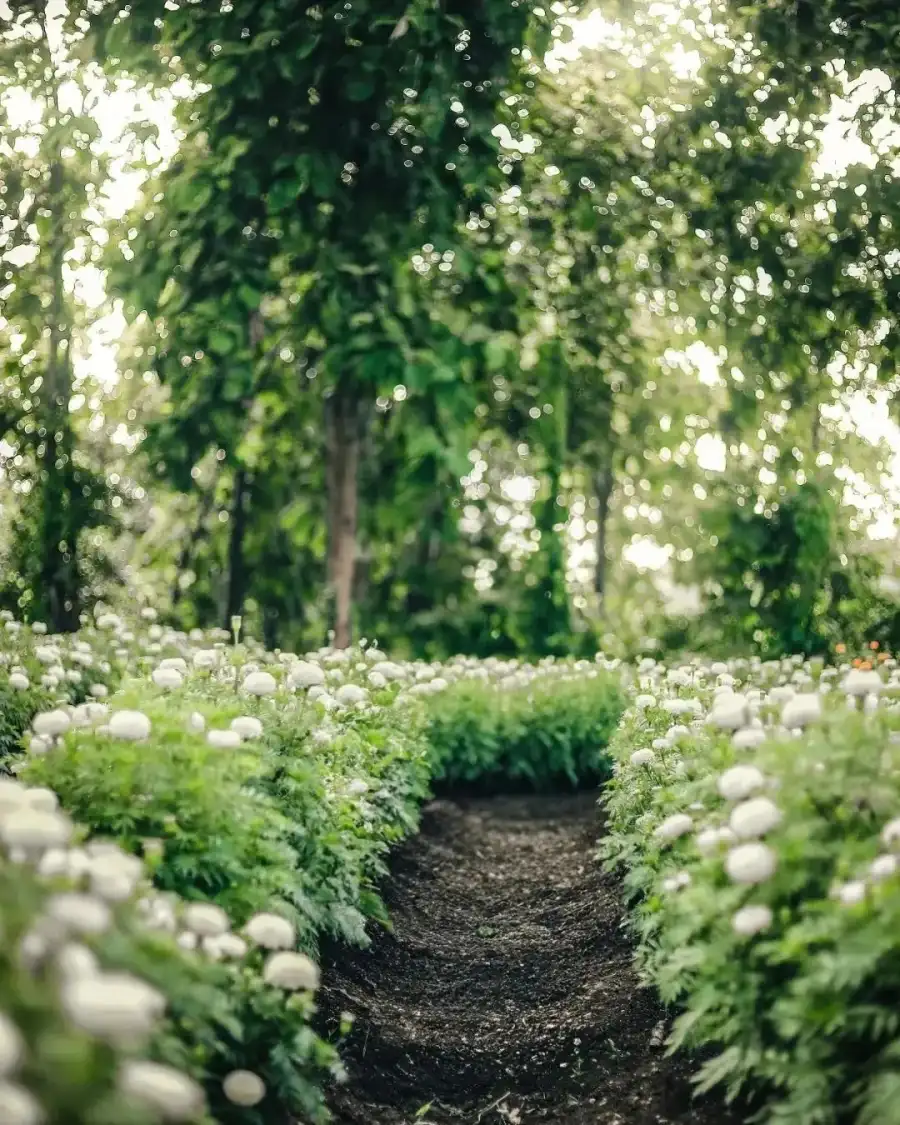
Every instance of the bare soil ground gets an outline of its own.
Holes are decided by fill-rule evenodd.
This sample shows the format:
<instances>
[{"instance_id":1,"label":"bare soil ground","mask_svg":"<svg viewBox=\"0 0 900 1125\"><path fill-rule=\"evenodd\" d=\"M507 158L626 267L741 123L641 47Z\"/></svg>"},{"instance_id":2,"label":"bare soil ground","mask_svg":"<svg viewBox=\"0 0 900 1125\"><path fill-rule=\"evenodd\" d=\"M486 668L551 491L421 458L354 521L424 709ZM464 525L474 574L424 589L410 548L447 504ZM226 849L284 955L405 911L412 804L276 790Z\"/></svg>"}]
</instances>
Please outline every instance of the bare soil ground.
<instances>
[{"instance_id":1,"label":"bare soil ground","mask_svg":"<svg viewBox=\"0 0 900 1125\"><path fill-rule=\"evenodd\" d=\"M393 931L377 933L370 950L329 954L321 997L326 1020L333 1030L342 1012L352 1013L355 1025L342 1050L350 1080L330 1093L330 1104L339 1125L674 1125L737 1125L743 1119L715 1099L692 1100L690 1060L666 1058L661 1044L669 1027L656 999L636 979L617 883L592 858L601 826L594 794L500 797L435 802L426 810L420 835L397 851L386 893Z\"/></svg>"}]
</instances>

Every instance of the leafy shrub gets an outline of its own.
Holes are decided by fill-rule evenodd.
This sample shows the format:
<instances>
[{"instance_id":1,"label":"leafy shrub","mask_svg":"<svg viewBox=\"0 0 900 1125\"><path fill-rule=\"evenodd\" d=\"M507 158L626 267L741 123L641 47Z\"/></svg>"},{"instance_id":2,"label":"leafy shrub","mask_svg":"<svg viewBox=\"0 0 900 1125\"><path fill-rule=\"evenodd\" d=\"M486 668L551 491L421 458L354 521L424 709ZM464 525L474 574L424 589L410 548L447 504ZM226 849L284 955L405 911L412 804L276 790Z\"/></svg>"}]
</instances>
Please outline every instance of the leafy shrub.
<instances>
[{"instance_id":1,"label":"leafy shrub","mask_svg":"<svg viewBox=\"0 0 900 1125\"><path fill-rule=\"evenodd\" d=\"M592 668L575 671L571 665L559 664L556 673L530 678L529 672L500 683L459 682L429 701L427 738L431 748L435 780L450 785L475 785L486 788L501 788L510 782L534 788L562 784L594 784L608 777L610 761L605 749L622 710L624 698L617 675Z\"/></svg>"},{"instance_id":2,"label":"leafy shrub","mask_svg":"<svg viewBox=\"0 0 900 1125\"><path fill-rule=\"evenodd\" d=\"M674 1027L672 1047L715 1044L720 1052L699 1071L700 1088L723 1084L731 1096L742 1090L763 1090L769 1102L764 1120L786 1125L894 1125L900 1091L900 863L895 853L900 839L900 713L892 702L866 714L847 708L841 695L826 694L824 715L796 737L779 727L780 705L764 690L749 702L767 736L755 750L738 748L731 736L677 711L686 695L710 705L709 687L681 688L659 681L652 687L658 703L629 711L611 744L617 772L604 797L610 832L603 851L609 863L623 870L645 976L683 1010ZM747 841L762 844L763 852L742 854L762 865L748 873L733 866L736 847ZM751 681L766 688L786 675L778 665L753 671ZM750 781L755 806L741 805L732 784L742 776ZM818 669L789 667L788 674L809 679ZM888 697L900 689L893 678L886 686ZM776 699L791 692L782 682ZM723 775L740 764L745 773ZM752 675L745 661L738 675ZM821 684L830 687L828 669Z\"/></svg>"}]
</instances>

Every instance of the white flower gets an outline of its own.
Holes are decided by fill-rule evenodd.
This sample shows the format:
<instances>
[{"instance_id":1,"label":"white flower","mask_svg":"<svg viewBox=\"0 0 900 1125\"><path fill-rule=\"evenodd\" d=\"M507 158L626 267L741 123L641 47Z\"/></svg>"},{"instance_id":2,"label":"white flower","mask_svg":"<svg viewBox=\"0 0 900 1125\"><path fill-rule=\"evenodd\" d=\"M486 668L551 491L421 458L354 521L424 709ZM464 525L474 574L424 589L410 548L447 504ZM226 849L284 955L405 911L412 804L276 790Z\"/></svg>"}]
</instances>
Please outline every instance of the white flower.
<instances>
[{"instance_id":1,"label":"white flower","mask_svg":"<svg viewBox=\"0 0 900 1125\"><path fill-rule=\"evenodd\" d=\"M213 904L205 903L191 903L184 912L184 924L190 930L200 936L215 936L225 934L230 928L230 922L225 911Z\"/></svg>"},{"instance_id":2,"label":"white flower","mask_svg":"<svg viewBox=\"0 0 900 1125\"><path fill-rule=\"evenodd\" d=\"M96 975L99 971L96 958L90 949L80 944L71 942L65 945L60 949L56 959L57 965L62 976L66 978L88 977Z\"/></svg>"},{"instance_id":3,"label":"white flower","mask_svg":"<svg viewBox=\"0 0 900 1125\"><path fill-rule=\"evenodd\" d=\"M892 820L885 825L881 833L881 839L884 844L888 845L900 841L900 817Z\"/></svg>"},{"instance_id":4,"label":"white flower","mask_svg":"<svg viewBox=\"0 0 900 1125\"><path fill-rule=\"evenodd\" d=\"M248 693L259 697L271 695L275 693L277 689L277 682L272 674L264 671L251 672L244 680L242 686L243 690Z\"/></svg>"},{"instance_id":5,"label":"white flower","mask_svg":"<svg viewBox=\"0 0 900 1125\"><path fill-rule=\"evenodd\" d=\"M265 963L263 975L265 982L275 987L290 991L304 990L315 991L319 983L319 970L313 961L302 953L290 952L279 952L271 955Z\"/></svg>"},{"instance_id":6,"label":"white flower","mask_svg":"<svg viewBox=\"0 0 900 1125\"><path fill-rule=\"evenodd\" d=\"M183 677L180 671L171 667L159 667L153 671L151 678L154 684L158 687L165 689L177 689L183 686Z\"/></svg>"},{"instance_id":7,"label":"white flower","mask_svg":"<svg viewBox=\"0 0 900 1125\"><path fill-rule=\"evenodd\" d=\"M732 744L737 749L753 749L765 741L766 733L762 727L748 726L736 731L732 738Z\"/></svg>"},{"instance_id":8,"label":"white flower","mask_svg":"<svg viewBox=\"0 0 900 1125\"><path fill-rule=\"evenodd\" d=\"M380 673L374 670L368 673L367 680L371 687L377 689L386 688L388 680Z\"/></svg>"},{"instance_id":9,"label":"white flower","mask_svg":"<svg viewBox=\"0 0 900 1125\"><path fill-rule=\"evenodd\" d=\"M237 733L242 738L249 739L253 739L261 737L263 733L263 726L261 722L258 718L251 716L240 716L231 721L230 726L231 730Z\"/></svg>"},{"instance_id":10,"label":"white flower","mask_svg":"<svg viewBox=\"0 0 900 1125\"><path fill-rule=\"evenodd\" d=\"M192 660L194 667L199 669L206 670L215 668L219 662L219 653L214 649L201 649L195 651L193 655Z\"/></svg>"},{"instance_id":11,"label":"white flower","mask_svg":"<svg viewBox=\"0 0 900 1125\"><path fill-rule=\"evenodd\" d=\"M863 712L867 715L874 715L879 709L879 698L877 694L872 693L865 696L863 703Z\"/></svg>"},{"instance_id":12,"label":"white flower","mask_svg":"<svg viewBox=\"0 0 900 1125\"><path fill-rule=\"evenodd\" d=\"M201 713L194 711L190 716L188 720L188 729L193 732L200 733L204 731L206 726L206 721Z\"/></svg>"},{"instance_id":13,"label":"white flower","mask_svg":"<svg viewBox=\"0 0 900 1125\"><path fill-rule=\"evenodd\" d=\"M16 1025L0 1011L0 1079L9 1077L19 1067L24 1055L24 1043Z\"/></svg>"},{"instance_id":14,"label":"white flower","mask_svg":"<svg viewBox=\"0 0 900 1125\"><path fill-rule=\"evenodd\" d=\"M634 705L637 710L644 710L656 706L656 699L653 695L645 693L637 695L634 701Z\"/></svg>"},{"instance_id":15,"label":"white flower","mask_svg":"<svg viewBox=\"0 0 900 1125\"><path fill-rule=\"evenodd\" d=\"M0 1081L0 1121L5 1125L41 1125L45 1120L44 1110L30 1092L21 1087L5 1081Z\"/></svg>"},{"instance_id":16,"label":"white flower","mask_svg":"<svg viewBox=\"0 0 900 1125\"><path fill-rule=\"evenodd\" d=\"M224 933L217 936L203 938L203 950L215 960L226 959L240 959L246 955L248 948L247 943L237 935L230 933Z\"/></svg>"},{"instance_id":17,"label":"white flower","mask_svg":"<svg viewBox=\"0 0 900 1125\"><path fill-rule=\"evenodd\" d=\"M642 748L632 753L630 757L630 761L632 765L639 766L648 765L654 762L656 756L651 748Z\"/></svg>"},{"instance_id":18,"label":"white flower","mask_svg":"<svg viewBox=\"0 0 900 1125\"><path fill-rule=\"evenodd\" d=\"M380 661L374 664L372 670L380 673L388 681L399 680L404 678L405 674L403 668L395 663L388 661ZM372 649L367 654L367 658L371 659Z\"/></svg>"},{"instance_id":19,"label":"white flower","mask_svg":"<svg viewBox=\"0 0 900 1125\"><path fill-rule=\"evenodd\" d=\"M108 688L103 684L98 683L91 686L89 690L90 695L95 699L105 699L108 695Z\"/></svg>"},{"instance_id":20,"label":"white flower","mask_svg":"<svg viewBox=\"0 0 900 1125\"><path fill-rule=\"evenodd\" d=\"M165 1000L159 992L137 978L126 974L110 973L72 979L64 984L61 992L62 1006L73 1023L88 1034L113 1042L120 1040L133 1044L145 1039L153 1030L156 1023L165 1010Z\"/></svg>"},{"instance_id":21,"label":"white flower","mask_svg":"<svg viewBox=\"0 0 900 1125\"><path fill-rule=\"evenodd\" d=\"M34 787L26 789L24 796L25 801L29 807L45 812L54 812L58 809L59 803L58 798L54 792L44 787Z\"/></svg>"},{"instance_id":22,"label":"white flower","mask_svg":"<svg viewBox=\"0 0 900 1125\"><path fill-rule=\"evenodd\" d=\"M125 740L137 741L146 739L151 731L151 721L144 713L137 711L125 710L114 712L110 717L108 725L110 736Z\"/></svg>"},{"instance_id":23,"label":"white flower","mask_svg":"<svg viewBox=\"0 0 900 1125\"><path fill-rule=\"evenodd\" d=\"M693 827L693 819L687 814L680 813L671 815L656 828L653 836L658 840L664 842L671 841L692 831Z\"/></svg>"},{"instance_id":24,"label":"white flower","mask_svg":"<svg viewBox=\"0 0 900 1125\"><path fill-rule=\"evenodd\" d=\"M736 694L729 691L717 696L713 704L713 708L708 717L708 722L719 729L734 731L745 726L748 718L748 701L744 695Z\"/></svg>"},{"instance_id":25,"label":"white flower","mask_svg":"<svg viewBox=\"0 0 900 1125\"><path fill-rule=\"evenodd\" d=\"M336 690L335 697L338 703L343 706L351 706L356 704L365 702L369 696L366 690L359 686L351 683L343 685Z\"/></svg>"},{"instance_id":26,"label":"white flower","mask_svg":"<svg viewBox=\"0 0 900 1125\"><path fill-rule=\"evenodd\" d=\"M30 680L25 674L18 672L14 672L9 676L8 683L11 688L17 690L27 690L30 686Z\"/></svg>"},{"instance_id":27,"label":"white flower","mask_svg":"<svg viewBox=\"0 0 900 1125\"><path fill-rule=\"evenodd\" d=\"M301 660L292 665L288 677L289 684L294 687L307 688L324 684L326 679L325 672L320 666L311 662Z\"/></svg>"},{"instance_id":28,"label":"white flower","mask_svg":"<svg viewBox=\"0 0 900 1125\"><path fill-rule=\"evenodd\" d=\"M30 739L28 745L29 753L36 756L42 756L48 753L52 746L52 742L48 739L43 737L35 736Z\"/></svg>"},{"instance_id":29,"label":"white flower","mask_svg":"<svg viewBox=\"0 0 900 1125\"><path fill-rule=\"evenodd\" d=\"M852 881L842 885L837 888L837 897L841 904L847 906L852 906L860 903L865 899L866 891L866 886L864 882L860 881Z\"/></svg>"},{"instance_id":30,"label":"white flower","mask_svg":"<svg viewBox=\"0 0 900 1125\"><path fill-rule=\"evenodd\" d=\"M898 862L895 856L889 854L885 854L877 857L870 865L870 874L873 879L877 881L888 878L896 873L898 869Z\"/></svg>"},{"instance_id":31,"label":"white flower","mask_svg":"<svg viewBox=\"0 0 900 1125\"><path fill-rule=\"evenodd\" d=\"M733 809L729 822L731 829L739 839L751 839L765 835L779 824L782 818L781 810L768 797L755 797L740 803Z\"/></svg>"},{"instance_id":32,"label":"white flower","mask_svg":"<svg viewBox=\"0 0 900 1125\"><path fill-rule=\"evenodd\" d=\"M207 732L207 742L214 747L226 749L236 748L240 746L241 742L241 736L236 730L222 730L214 729Z\"/></svg>"},{"instance_id":33,"label":"white flower","mask_svg":"<svg viewBox=\"0 0 900 1125\"><path fill-rule=\"evenodd\" d=\"M15 810L0 821L0 836L9 848L21 848L27 851L40 851L65 845L71 837L73 827L70 821L60 812L52 812L25 806Z\"/></svg>"},{"instance_id":34,"label":"white flower","mask_svg":"<svg viewBox=\"0 0 900 1125\"><path fill-rule=\"evenodd\" d=\"M223 1091L228 1101L233 1104L248 1108L256 1105L265 1098L266 1090L265 1084L256 1074L245 1070L236 1070L227 1075L223 1082Z\"/></svg>"},{"instance_id":35,"label":"white flower","mask_svg":"<svg viewBox=\"0 0 900 1125\"><path fill-rule=\"evenodd\" d=\"M32 721L32 728L37 736L55 737L67 731L72 723L70 717L65 711L59 710L38 713Z\"/></svg>"},{"instance_id":36,"label":"white flower","mask_svg":"<svg viewBox=\"0 0 900 1125\"><path fill-rule=\"evenodd\" d=\"M200 1116L204 1108L204 1095L202 1089L189 1077L171 1067L142 1060L128 1060L122 1066L119 1078L120 1088L125 1095L143 1103L151 1108L167 1122L179 1122L192 1120Z\"/></svg>"},{"instance_id":37,"label":"white flower","mask_svg":"<svg viewBox=\"0 0 900 1125\"><path fill-rule=\"evenodd\" d=\"M732 917L732 927L736 933L742 936L752 936L769 928L773 920L772 910L766 905L748 905L738 910Z\"/></svg>"},{"instance_id":38,"label":"white flower","mask_svg":"<svg viewBox=\"0 0 900 1125\"><path fill-rule=\"evenodd\" d=\"M183 657L167 657L160 661L158 667L161 669L172 669L177 671L184 675L187 671L187 663Z\"/></svg>"},{"instance_id":39,"label":"white flower","mask_svg":"<svg viewBox=\"0 0 900 1125\"><path fill-rule=\"evenodd\" d=\"M790 729L803 728L821 718L822 712L821 696L816 693L803 693L795 696L784 704L781 715L781 721L785 728Z\"/></svg>"},{"instance_id":40,"label":"white flower","mask_svg":"<svg viewBox=\"0 0 900 1125\"><path fill-rule=\"evenodd\" d=\"M699 851L704 855L709 855L717 851L721 843L719 830L712 828L705 828L696 835L695 841Z\"/></svg>"},{"instance_id":41,"label":"white flower","mask_svg":"<svg viewBox=\"0 0 900 1125\"><path fill-rule=\"evenodd\" d=\"M354 797L361 796L368 792L369 788L368 783L361 779L353 779L348 783L346 791L349 796Z\"/></svg>"},{"instance_id":42,"label":"white flower","mask_svg":"<svg viewBox=\"0 0 900 1125\"><path fill-rule=\"evenodd\" d=\"M875 693L880 693L885 686L878 672L874 670L852 669L842 682L841 687L845 694L856 697L863 697Z\"/></svg>"},{"instance_id":43,"label":"white flower","mask_svg":"<svg viewBox=\"0 0 900 1125\"><path fill-rule=\"evenodd\" d=\"M252 917L246 925L244 931L250 940L261 947L272 950L291 949L296 943L296 937L293 925L282 917L269 913L260 913Z\"/></svg>"},{"instance_id":44,"label":"white flower","mask_svg":"<svg viewBox=\"0 0 900 1125\"><path fill-rule=\"evenodd\" d=\"M72 892L56 894L50 898L46 908L48 916L63 925L68 930L81 935L95 935L103 933L109 928L112 918L109 908L103 900L91 895Z\"/></svg>"},{"instance_id":45,"label":"white flower","mask_svg":"<svg viewBox=\"0 0 900 1125\"><path fill-rule=\"evenodd\" d=\"M719 794L727 800L739 801L748 797L754 792L764 786L765 782L764 774L756 767L749 765L738 765L727 770L719 777L717 785Z\"/></svg>"},{"instance_id":46,"label":"white flower","mask_svg":"<svg viewBox=\"0 0 900 1125\"><path fill-rule=\"evenodd\" d=\"M741 884L757 884L768 880L774 873L777 867L777 858L773 850L763 843L753 842L739 845L728 852L725 861L725 872L733 882Z\"/></svg>"}]
</instances>

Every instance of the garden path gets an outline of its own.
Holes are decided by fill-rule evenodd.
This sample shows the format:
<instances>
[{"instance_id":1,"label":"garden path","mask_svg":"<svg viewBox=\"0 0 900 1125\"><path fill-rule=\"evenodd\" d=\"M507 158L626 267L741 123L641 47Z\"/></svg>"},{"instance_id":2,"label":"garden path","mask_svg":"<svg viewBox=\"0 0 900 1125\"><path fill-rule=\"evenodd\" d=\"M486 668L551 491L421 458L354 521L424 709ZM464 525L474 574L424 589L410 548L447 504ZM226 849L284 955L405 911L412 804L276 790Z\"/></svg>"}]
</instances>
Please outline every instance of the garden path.
<instances>
[{"instance_id":1,"label":"garden path","mask_svg":"<svg viewBox=\"0 0 900 1125\"><path fill-rule=\"evenodd\" d=\"M736 1125L740 1121L717 1100L691 1101L690 1061L667 1058L662 1045L668 1026L654 995L638 986L617 883L593 858L601 825L594 794L571 795L498 797L434 802L425 811L420 834L396 851L386 895L394 930L377 933L370 950L335 953L325 972L322 1002L332 1025L341 1012L353 1013L355 1025L342 1050L350 1080L331 1093L331 1106L339 1125L589 1125Z\"/></svg>"}]
</instances>

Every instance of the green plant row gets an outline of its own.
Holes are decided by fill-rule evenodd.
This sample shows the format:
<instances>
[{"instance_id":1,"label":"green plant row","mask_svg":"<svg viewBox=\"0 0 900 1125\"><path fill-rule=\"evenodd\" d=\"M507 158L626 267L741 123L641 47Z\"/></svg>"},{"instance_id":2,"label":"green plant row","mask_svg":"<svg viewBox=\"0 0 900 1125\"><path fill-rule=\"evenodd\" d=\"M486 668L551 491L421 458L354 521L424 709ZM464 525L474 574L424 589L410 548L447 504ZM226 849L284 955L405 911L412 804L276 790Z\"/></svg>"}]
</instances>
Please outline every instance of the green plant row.
<instances>
[{"instance_id":1,"label":"green plant row","mask_svg":"<svg viewBox=\"0 0 900 1125\"><path fill-rule=\"evenodd\" d=\"M746 1094L763 1106L758 1119L778 1125L896 1125L900 1118L900 714L896 701L900 688L892 660L878 672L825 669L789 663L753 666L739 661L728 670L647 668L610 747L616 768L603 800L609 831L601 854L623 876L643 974L678 1011L669 1046L716 1049L697 1075L700 1090L721 1086L730 1097Z\"/></svg>"},{"instance_id":2,"label":"green plant row","mask_svg":"<svg viewBox=\"0 0 900 1125\"><path fill-rule=\"evenodd\" d=\"M0 1119L7 1125L112 1125L119 1122L215 1121L222 1125L262 1125L287 1113L311 1123L325 1118L323 1086L342 1074L337 1052L313 1030L319 942L325 937L364 945L369 921L387 922L378 891L391 845L412 832L433 778L470 777L471 766L451 761L449 747L467 745L452 724L473 731L472 688L484 704L473 717L492 733L479 739L481 769L495 777L527 742L529 721L540 746L523 774L534 784L558 775L603 774L601 744L614 722L619 678L589 665L454 661L442 666L392 663L377 651L323 652L301 660L248 645L227 646L222 633L186 635L146 622L132 629L113 615L103 615L78 639L49 638L39 654L35 638L18 629L7 633L5 687L18 730L30 720L32 729L6 752L5 767L16 778L0 785L0 910L9 939L0 962ZM92 655L120 685L112 696L91 674L83 703L63 687L67 671ZM88 1010L98 994L113 1014L73 1015L69 991L83 985ZM135 1005L142 1035L109 1034ZM16 1045L13 1064L4 1064L4 1015ZM41 684L40 664L57 659L63 675ZM504 726L497 728L491 700L501 700ZM432 741L439 723L446 742Z\"/></svg>"}]
</instances>

